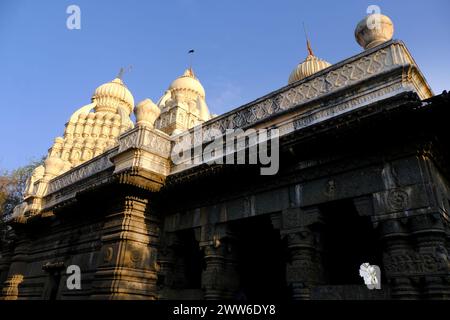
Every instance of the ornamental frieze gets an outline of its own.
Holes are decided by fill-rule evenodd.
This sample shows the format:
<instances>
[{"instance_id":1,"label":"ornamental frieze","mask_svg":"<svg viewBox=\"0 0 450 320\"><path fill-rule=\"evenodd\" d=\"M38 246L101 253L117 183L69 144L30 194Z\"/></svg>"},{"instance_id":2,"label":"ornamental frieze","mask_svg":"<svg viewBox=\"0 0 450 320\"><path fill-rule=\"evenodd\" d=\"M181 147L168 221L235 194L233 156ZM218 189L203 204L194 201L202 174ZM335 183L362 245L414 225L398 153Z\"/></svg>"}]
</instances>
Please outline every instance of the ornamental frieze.
<instances>
[{"instance_id":1,"label":"ornamental frieze","mask_svg":"<svg viewBox=\"0 0 450 320\"><path fill-rule=\"evenodd\" d=\"M445 250L442 252L437 251L429 253L404 252L400 254L392 255L386 254L383 259L384 263L384 267L388 276L412 275L418 275L434 273L439 274L447 274L450 270L450 262L449 257Z\"/></svg>"},{"instance_id":2,"label":"ornamental frieze","mask_svg":"<svg viewBox=\"0 0 450 320\"><path fill-rule=\"evenodd\" d=\"M50 182L48 189L48 194L52 193L56 191L97 173L107 169L108 168L114 166L110 160L111 153L107 153L102 156L91 161L78 167L73 169L67 173L59 176Z\"/></svg>"}]
</instances>

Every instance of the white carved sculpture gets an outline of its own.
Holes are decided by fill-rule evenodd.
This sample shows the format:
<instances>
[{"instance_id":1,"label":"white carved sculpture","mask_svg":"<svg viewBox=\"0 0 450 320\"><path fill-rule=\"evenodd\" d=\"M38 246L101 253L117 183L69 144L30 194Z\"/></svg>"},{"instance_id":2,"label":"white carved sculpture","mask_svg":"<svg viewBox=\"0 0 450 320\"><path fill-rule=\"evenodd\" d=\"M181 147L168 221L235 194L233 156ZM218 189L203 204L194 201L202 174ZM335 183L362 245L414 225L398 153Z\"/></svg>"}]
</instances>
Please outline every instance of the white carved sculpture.
<instances>
[{"instance_id":1,"label":"white carved sculpture","mask_svg":"<svg viewBox=\"0 0 450 320\"><path fill-rule=\"evenodd\" d=\"M375 265L371 265L368 263L363 263L360 267L359 274L364 280L365 285L371 290L374 289L381 289L381 274L380 269L379 267Z\"/></svg>"}]
</instances>

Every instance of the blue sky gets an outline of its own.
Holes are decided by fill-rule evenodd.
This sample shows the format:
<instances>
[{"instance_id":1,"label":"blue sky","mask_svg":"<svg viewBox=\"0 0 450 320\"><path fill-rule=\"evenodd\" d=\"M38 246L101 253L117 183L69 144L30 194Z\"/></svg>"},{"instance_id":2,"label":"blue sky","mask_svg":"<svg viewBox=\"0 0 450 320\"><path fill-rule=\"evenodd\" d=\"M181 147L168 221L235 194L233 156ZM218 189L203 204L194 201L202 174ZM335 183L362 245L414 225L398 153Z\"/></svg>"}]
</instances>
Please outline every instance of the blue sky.
<instances>
[{"instance_id":1,"label":"blue sky","mask_svg":"<svg viewBox=\"0 0 450 320\"><path fill-rule=\"evenodd\" d=\"M198 0L148 1L138 0L117 1L95 0L56 0L50 1L0 0L0 90L2 97L0 104L0 169L12 169L46 154L54 138L63 134L64 124L76 109L88 103L95 88L113 79L121 67L130 65L134 68L124 76L124 80L138 102L148 97L156 102L173 79L181 75L188 63L187 51L192 48L196 50L193 62L194 70L205 88L209 107L212 112L220 114L285 85L291 71L306 55L302 21L306 24L315 54L333 64L362 51L355 41L353 33L356 25L365 15L367 6L374 3L393 20L396 29L394 37L405 42L435 93L450 89L450 4L449 0L407 1L380 1L348 0L344 1L296 0L269 1L259 0L236 1ZM81 30L67 30L66 25L66 7L76 3L81 9Z\"/></svg>"}]
</instances>

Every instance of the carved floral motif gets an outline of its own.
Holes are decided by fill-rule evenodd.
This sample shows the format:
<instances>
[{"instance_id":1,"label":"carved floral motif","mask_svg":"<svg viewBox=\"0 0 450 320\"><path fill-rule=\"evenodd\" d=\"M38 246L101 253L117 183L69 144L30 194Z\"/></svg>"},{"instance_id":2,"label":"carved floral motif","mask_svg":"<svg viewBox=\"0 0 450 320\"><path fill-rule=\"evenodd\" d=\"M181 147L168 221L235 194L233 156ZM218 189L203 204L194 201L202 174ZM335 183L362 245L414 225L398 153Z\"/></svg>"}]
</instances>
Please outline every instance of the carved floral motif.
<instances>
[{"instance_id":1,"label":"carved floral motif","mask_svg":"<svg viewBox=\"0 0 450 320\"><path fill-rule=\"evenodd\" d=\"M450 270L450 266L448 256L446 257L437 253L426 253L406 252L396 255L384 255L384 267L388 276L403 275L418 275L434 273L448 273Z\"/></svg>"}]
</instances>

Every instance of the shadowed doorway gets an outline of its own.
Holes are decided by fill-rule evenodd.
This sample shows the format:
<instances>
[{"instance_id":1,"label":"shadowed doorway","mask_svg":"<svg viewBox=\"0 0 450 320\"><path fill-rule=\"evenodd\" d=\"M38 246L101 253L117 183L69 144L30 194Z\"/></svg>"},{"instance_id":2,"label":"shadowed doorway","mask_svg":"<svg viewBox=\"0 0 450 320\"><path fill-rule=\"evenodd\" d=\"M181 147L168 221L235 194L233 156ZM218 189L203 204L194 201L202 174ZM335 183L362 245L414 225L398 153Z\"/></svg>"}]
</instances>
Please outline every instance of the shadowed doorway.
<instances>
[{"instance_id":1,"label":"shadowed doorway","mask_svg":"<svg viewBox=\"0 0 450 320\"><path fill-rule=\"evenodd\" d=\"M285 276L285 244L280 238L279 230L274 229L269 216L261 216L241 220L233 226L239 240L238 251L238 270L240 278L240 287L235 299L239 300L256 301L264 300L279 301L284 300L287 296Z\"/></svg>"},{"instance_id":2,"label":"shadowed doorway","mask_svg":"<svg viewBox=\"0 0 450 320\"><path fill-rule=\"evenodd\" d=\"M325 260L325 266L327 283L331 285L363 285L363 280L359 274L359 269L361 264L367 262L382 267L382 250L379 243L377 233L372 224L370 217L366 216L360 216L351 200L343 200L329 203L321 206L321 212L324 214L325 224L323 232L324 238ZM382 273L382 282L384 282L384 278Z\"/></svg>"}]
</instances>

